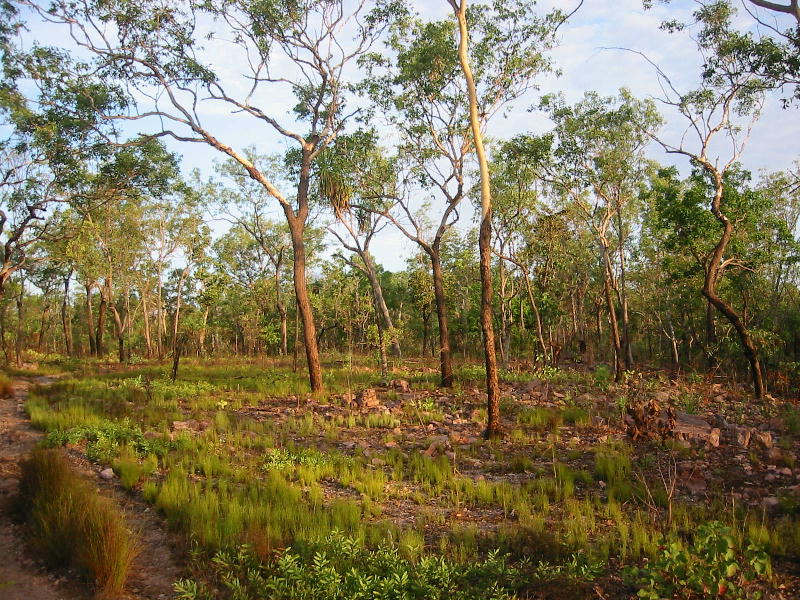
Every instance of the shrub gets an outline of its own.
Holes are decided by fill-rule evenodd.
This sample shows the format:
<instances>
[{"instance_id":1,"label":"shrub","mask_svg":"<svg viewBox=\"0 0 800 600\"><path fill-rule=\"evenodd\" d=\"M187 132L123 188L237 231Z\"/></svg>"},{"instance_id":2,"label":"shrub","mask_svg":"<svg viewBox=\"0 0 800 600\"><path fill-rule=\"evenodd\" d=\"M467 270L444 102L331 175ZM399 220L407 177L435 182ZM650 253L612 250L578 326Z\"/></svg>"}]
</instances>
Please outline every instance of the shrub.
<instances>
[{"instance_id":1,"label":"shrub","mask_svg":"<svg viewBox=\"0 0 800 600\"><path fill-rule=\"evenodd\" d=\"M628 574L639 588L638 597L653 600L675 596L679 592L681 598L699 598L754 599L763 597L759 584L764 582L772 575L769 557L758 545L751 543L744 550L738 546L729 528L719 522L713 521L703 524L698 528L691 545L687 546L680 541L673 541L661 549L660 555L641 569L630 569Z\"/></svg>"},{"instance_id":2,"label":"shrub","mask_svg":"<svg viewBox=\"0 0 800 600\"><path fill-rule=\"evenodd\" d=\"M236 599L270 598L276 600L293 600L301 598L320 600L364 600L378 598L430 599L491 600L509 599L522 582L521 572L507 564L505 557L495 552L489 554L487 560L461 564L449 562L440 557L427 556L411 559L404 557L396 547L385 544L374 550L364 548L359 541L335 532L320 542L306 547L286 549L272 564L262 565L246 546L236 551L221 551L212 559L218 578ZM174 584L179 600L194 600L208 595L192 581L182 580Z\"/></svg>"},{"instance_id":3,"label":"shrub","mask_svg":"<svg viewBox=\"0 0 800 600\"><path fill-rule=\"evenodd\" d=\"M51 564L58 566L72 565L95 582L102 593L117 594L123 589L129 569L137 551L136 541L126 527L119 508L109 499L97 495L91 487L73 471L62 454L54 450L37 450L21 466L22 475L18 500L19 508L30 529L32 542L46 557Z\"/></svg>"}]
</instances>

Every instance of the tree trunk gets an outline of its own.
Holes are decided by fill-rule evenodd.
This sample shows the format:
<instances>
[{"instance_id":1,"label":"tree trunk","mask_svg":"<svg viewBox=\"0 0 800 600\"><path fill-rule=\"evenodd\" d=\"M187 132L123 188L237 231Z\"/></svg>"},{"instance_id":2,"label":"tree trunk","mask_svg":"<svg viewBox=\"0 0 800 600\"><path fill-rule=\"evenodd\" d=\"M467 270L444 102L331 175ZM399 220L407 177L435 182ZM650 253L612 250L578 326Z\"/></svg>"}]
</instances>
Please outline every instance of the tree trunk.
<instances>
[{"instance_id":1,"label":"tree trunk","mask_svg":"<svg viewBox=\"0 0 800 600\"><path fill-rule=\"evenodd\" d=\"M73 356L74 352L74 348L72 326L70 311L70 301L69 294L70 282L72 275L72 270L64 277L63 283L64 289L61 310L61 319L64 336L65 350L67 356Z\"/></svg>"},{"instance_id":2,"label":"tree trunk","mask_svg":"<svg viewBox=\"0 0 800 600\"><path fill-rule=\"evenodd\" d=\"M124 339L124 335L126 328L126 324L122 318L116 306L112 302L111 307L112 314L114 318L115 332L118 342L118 359L120 363L124 363L126 360L125 346Z\"/></svg>"},{"instance_id":3,"label":"tree trunk","mask_svg":"<svg viewBox=\"0 0 800 600\"><path fill-rule=\"evenodd\" d=\"M626 265L624 249L624 233L623 229L622 208L621 202L617 199L616 206L616 210L618 237L618 251L620 262L620 270L619 289L622 323L622 339L625 367L626 371L633 369L633 361L630 337L630 330L626 278Z\"/></svg>"},{"instance_id":4,"label":"tree trunk","mask_svg":"<svg viewBox=\"0 0 800 600\"><path fill-rule=\"evenodd\" d=\"M199 352L201 356L206 356L206 348L207 326L210 308L207 304L204 309L201 326L199 333Z\"/></svg>"},{"instance_id":5,"label":"tree trunk","mask_svg":"<svg viewBox=\"0 0 800 600\"><path fill-rule=\"evenodd\" d=\"M621 341L611 281L612 275L609 247L605 241L601 239L602 254L604 267L604 291L607 307L609 313L612 348L614 354L615 376L615 381L620 382L625 369L625 366Z\"/></svg>"},{"instance_id":6,"label":"tree trunk","mask_svg":"<svg viewBox=\"0 0 800 600\"><path fill-rule=\"evenodd\" d=\"M164 360L164 340L166 332L166 320L164 317L163 294L163 264L160 260L157 267L157 282L156 305L156 328L157 330L155 338L156 344L156 350L159 361Z\"/></svg>"},{"instance_id":7,"label":"tree trunk","mask_svg":"<svg viewBox=\"0 0 800 600\"><path fill-rule=\"evenodd\" d=\"M424 309L421 312L421 316L423 327L422 337L421 356L423 358L427 355L429 332L429 326L430 312Z\"/></svg>"},{"instance_id":8,"label":"tree trunk","mask_svg":"<svg viewBox=\"0 0 800 600\"><path fill-rule=\"evenodd\" d=\"M706 271L704 285L702 292L708 301L721 313L725 316L737 332L739 336L744 355L750 366L755 398L760 400L765 392L763 373L757 350L754 342L746 326L736 311L717 294L716 288L719 280L724 272L723 259L733 231L733 224L721 210L721 205L723 190L723 183L720 174L715 174L716 192L711 207L711 212L723 227L723 232L710 258Z\"/></svg>"},{"instance_id":9,"label":"tree trunk","mask_svg":"<svg viewBox=\"0 0 800 600\"><path fill-rule=\"evenodd\" d=\"M484 151L481 124L479 118L477 92L468 58L468 31L466 19L466 0L457 6L455 0L451 0L459 25L460 36L458 54L467 85L469 95L470 121L476 153L480 168L481 196L481 220L479 234L480 268L481 280L481 322L483 335L487 393L487 423L485 435L488 439L501 434L500 413L499 409L500 395L493 325L492 290L491 255L491 192L488 162Z\"/></svg>"},{"instance_id":10,"label":"tree trunk","mask_svg":"<svg viewBox=\"0 0 800 600\"><path fill-rule=\"evenodd\" d=\"M434 289L434 293L439 329L439 347L441 382L441 387L452 387L453 383L452 358L451 357L448 316L445 299L443 277L438 246L428 253L432 264L432 276Z\"/></svg>"},{"instance_id":11,"label":"tree trunk","mask_svg":"<svg viewBox=\"0 0 800 600\"><path fill-rule=\"evenodd\" d=\"M106 320L107 304L106 295L101 288L100 293L100 302L98 310L98 317L96 331L96 339L95 344L97 355L102 357L105 353L104 342L104 336Z\"/></svg>"},{"instance_id":12,"label":"tree trunk","mask_svg":"<svg viewBox=\"0 0 800 600\"><path fill-rule=\"evenodd\" d=\"M90 352L90 356L96 356L97 352L96 339L94 333L94 324L92 290L94 286L90 283L85 283L86 299L86 314L88 333Z\"/></svg>"},{"instance_id":13,"label":"tree trunk","mask_svg":"<svg viewBox=\"0 0 800 600\"><path fill-rule=\"evenodd\" d=\"M178 351L178 338L180 322L180 315L182 304L182 289L189 272L189 266L187 265L183 270L179 279L176 291L176 307L173 321L172 342L172 350L173 354Z\"/></svg>"},{"instance_id":14,"label":"tree trunk","mask_svg":"<svg viewBox=\"0 0 800 600\"><path fill-rule=\"evenodd\" d=\"M42 353L43 347L44 337L45 337L48 324L48 319L51 307L50 303L46 303L43 308L40 319L40 325L39 330L37 334L37 342L36 344L37 352Z\"/></svg>"},{"instance_id":15,"label":"tree trunk","mask_svg":"<svg viewBox=\"0 0 800 600\"><path fill-rule=\"evenodd\" d=\"M715 307L711 301L707 301L706 310L706 351L707 365L710 372L716 369L718 365L717 359L715 354L717 339L714 315L715 311Z\"/></svg>"},{"instance_id":16,"label":"tree trunk","mask_svg":"<svg viewBox=\"0 0 800 600\"><path fill-rule=\"evenodd\" d=\"M148 289L145 287L142 294L143 322L143 333L145 338L146 348L146 357L150 359L153 353L151 333L150 315L149 313L147 301L148 293Z\"/></svg>"},{"instance_id":17,"label":"tree trunk","mask_svg":"<svg viewBox=\"0 0 800 600\"><path fill-rule=\"evenodd\" d=\"M290 229L293 251L293 277L297 306L303 326L303 338L305 347L310 387L313 394L320 392L324 389L319 351L312 308L307 287L306 272L306 253L304 235L308 210L308 193L311 167L310 148L304 147L302 151L302 157L298 189L298 210L296 215L288 205L284 205L284 212Z\"/></svg>"},{"instance_id":18,"label":"tree trunk","mask_svg":"<svg viewBox=\"0 0 800 600\"><path fill-rule=\"evenodd\" d=\"M364 272L367 277L370 284L377 317L376 321L382 321L383 330L391 336L392 355L396 357L401 357L401 349L397 337L394 332L393 322L382 291L382 287L373 262L367 251L360 251L359 254L364 264L365 268Z\"/></svg>"},{"instance_id":19,"label":"tree trunk","mask_svg":"<svg viewBox=\"0 0 800 600\"><path fill-rule=\"evenodd\" d=\"M545 364L548 360L548 352L546 343L544 338L543 325L540 312L534 296L527 268L520 267L522 271L526 287L529 302L534 313L536 323L537 337L541 350Z\"/></svg>"},{"instance_id":20,"label":"tree trunk","mask_svg":"<svg viewBox=\"0 0 800 600\"><path fill-rule=\"evenodd\" d=\"M16 298L17 316L17 321L15 345L15 354L16 364L18 368L22 366L22 355L24 326L25 310L24 303L24 279L22 279L20 283L20 288L19 293Z\"/></svg>"}]
</instances>

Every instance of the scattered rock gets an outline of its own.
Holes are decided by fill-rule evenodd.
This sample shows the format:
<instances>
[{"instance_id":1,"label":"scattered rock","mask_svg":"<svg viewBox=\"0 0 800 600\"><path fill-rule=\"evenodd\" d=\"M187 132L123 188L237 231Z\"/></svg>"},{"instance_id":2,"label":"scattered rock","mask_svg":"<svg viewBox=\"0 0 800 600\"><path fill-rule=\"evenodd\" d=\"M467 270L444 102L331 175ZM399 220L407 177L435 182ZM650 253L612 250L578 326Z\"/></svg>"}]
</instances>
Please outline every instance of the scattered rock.
<instances>
[{"instance_id":1,"label":"scattered rock","mask_svg":"<svg viewBox=\"0 0 800 600\"><path fill-rule=\"evenodd\" d=\"M112 480L115 476L113 469L109 467L101 471L99 475L102 479L107 480Z\"/></svg>"},{"instance_id":2,"label":"scattered rock","mask_svg":"<svg viewBox=\"0 0 800 600\"><path fill-rule=\"evenodd\" d=\"M410 386L408 381L401 379L395 379L389 382L389 386L394 389L401 392L406 393L410 392Z\"/></svg>"},{"instance_id":3,"label":"scattered rock","mask_svg":"<svg viewBox=\"0 0 800 600\"><path fill-rule=\"evenodd\" d=\"M767 431L756 431L752 433L752 438L763 448L769 450L774 446L774 442L773 437L771 432Z\"/></svg>"},{"instance_id":4,"label":"scattered rock","mask_svg":"<svg viewBox=\"0 0 800 600\"><path fill-rule=\"evenodd\" d=\"M428 448L421 453L433 458L452 449L450 443L449 437L444 435L433 438Z\"/></svg>"},{"instance_id":5,"label":"scattered rock","mask_svg":"<svg viewBox=\"0 0 800 600\"><path fill-rule=\"evenodd\" d=\"M715 423L716 427L722 430L726 430L731 428L732 426L727 420L724 415L718 413L715 417Z\"/></svg>"},{"instance_id":6,"label":"scattered rock","mask_svg":"<svg viewBox=\"0 0 800 600\"><path fill-rule=\"evenodd\" d=\"M777 497L772 496L763 498L762 503L763 507L768 510L773 510L779 507L780 502Z\"/></svg>"},{"instance_id":7,"label":"scattered rock","mask_svg":"<svg viewBox=\"0 0 800 600\"><path fill-rule=\"evenodd\" d=\"M684 487L692 494L699 494L703 492L707 489L707 482L701 473L697 470L693 470L684 477L681 482Z\"/></svg>"},{"instance_id":8,"label":"scattered rock","mask_svg":"<svg viewBox=\"0 0 800 600\"><path fill-rule=\"evenodd\" d=\"M178 431L195 431L198 429L199 425L198 421L192 419L185 421L172 421L172 430L177 432Z\"/></svg>"},{"instance_id":9,"label":"scattered rock","mask_svg":"<svg viewBox=\"0 0 800 600\"><path fill-rule=\"evenodd\" d=\"M380 405L375 389L371 388L367 388L361 391L360 391L356 399L356 402L362 409L367 408L374 408Z\"/></svg>"},{"instance_id":10,"label":"scattered rock","mask_svg":"<svg viewBox=\"0 0 800 600\"><path fill-rule=\"evenodd\" d=\"M783 453L780 449L776 447L771 447L767 452L767 460L769 464L775 465L783 459Z\"/></svg>"},{"instance_id":11,"label":"scattered rock","mask_svg":"<svg viewBox=\"0 0 800 600\"><path fill-rule=\"evenodd\" d=\"M785 431L785 424L784 420L780 417L772 417L767 424L770 429L781 432Z\"/></svg>"},{"instance_id":12,"label":"scattered rock","mask_svg":"<svg viewBox=\"0 0 800 600\"><path fill-rule=\"evenodd\" d=\"M712 428L708 422L698 416L679 411L675 412L675 423L673 431L675 438L681 440L696 444L708 444L715 447L719 445L719 436L720 432L719 428Z\"/></svg>"},{"instance_id":13,"label":"scattered rock","mask_svg":"<svg viewBox=\"0 0 800 600\"><path fill-rule=\"evenodd\" d=\"M748 448L751 438L751 430L747 428L738 428L738 427L734 429L734 434L736 439L736 443L740 446L744 448Z\"/></svg>"},{"instance_id":14,"label":"scattered rock","mask_svg":"<svg viewBox=\"0 0 800 600\"><path fill-rule=\"evenodd\" d=\"M721 431L720 429L716 427L711 429L708 439L708 444L712 447L718 447L720 443L720 439Z\"/></svg>"}]
</instances>

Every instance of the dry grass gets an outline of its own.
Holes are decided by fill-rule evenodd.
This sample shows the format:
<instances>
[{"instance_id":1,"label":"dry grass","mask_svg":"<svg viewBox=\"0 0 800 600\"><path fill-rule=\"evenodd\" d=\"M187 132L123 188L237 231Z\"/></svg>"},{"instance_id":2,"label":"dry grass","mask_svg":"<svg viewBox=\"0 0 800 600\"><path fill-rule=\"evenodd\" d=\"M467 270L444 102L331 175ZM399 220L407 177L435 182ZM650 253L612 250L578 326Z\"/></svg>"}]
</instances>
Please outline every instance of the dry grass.
<instances>
[{"instance_id":1,"label":"dry grass","mask_svg":"<svg viewBox=\"0 0 800 600\"><path fill-rule=\"evenodd\" d=\"M0 398L10 398L14 396L16 391L11 378L5 373L0 373Z\"/></svg>"},{"instance_id":2,"label":"dry grass","mask_svg":"<svg viewBox=\"0 0 800 600\"><path fill-rule=\"evenodd\" d=\"M32 542L53 566L72 565L95 582L101 594L118 595L124 587L131 564L137 552L137 542L126 526L120 510L112 500L98 495L91 486L74 472L63 455L56 450L37 450L21 465L22 477L20 486L19 507L30 529Z\"/></svg>"}]
</instances>

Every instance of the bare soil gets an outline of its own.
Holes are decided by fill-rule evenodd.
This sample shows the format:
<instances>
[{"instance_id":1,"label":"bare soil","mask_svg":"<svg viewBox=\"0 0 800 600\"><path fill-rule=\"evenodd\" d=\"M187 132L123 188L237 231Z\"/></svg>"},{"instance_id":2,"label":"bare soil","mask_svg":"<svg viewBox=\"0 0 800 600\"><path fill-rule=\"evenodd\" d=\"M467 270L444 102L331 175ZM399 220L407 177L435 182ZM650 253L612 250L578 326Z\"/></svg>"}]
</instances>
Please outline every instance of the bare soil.
<instances>
[{"instance_id":1,"label":"bare soil","mask_svg":"<svg viewBox=\"0 0 800 600\"><path fill-rule=\"evenodd\" d=\"M24 526L15 522L12 507L19 483L19 462L31 452L44 435L32 427L24 411L24 403L31 385L46 385L55 379L47 377L36 377L29 380L15 380L15 397L0 399L0 558L0 597L4 600L87 600L95 596L92 585L79 577L76 572L48 570L39 556L35 556L27 547ZM91 463L77 452L69 452L68 456L78 472L94 483L99 494L113 497L125 513L128 525L138 535L140 551L130 574L124 599L129 600L162 600L172 597L172 585L175 580L185 575L185 566L182 559L181 538L167 530L165 521L145 503L123 489L116 478L108 482L98 475L102 467Z\"/></svg>"}]
</instances>

